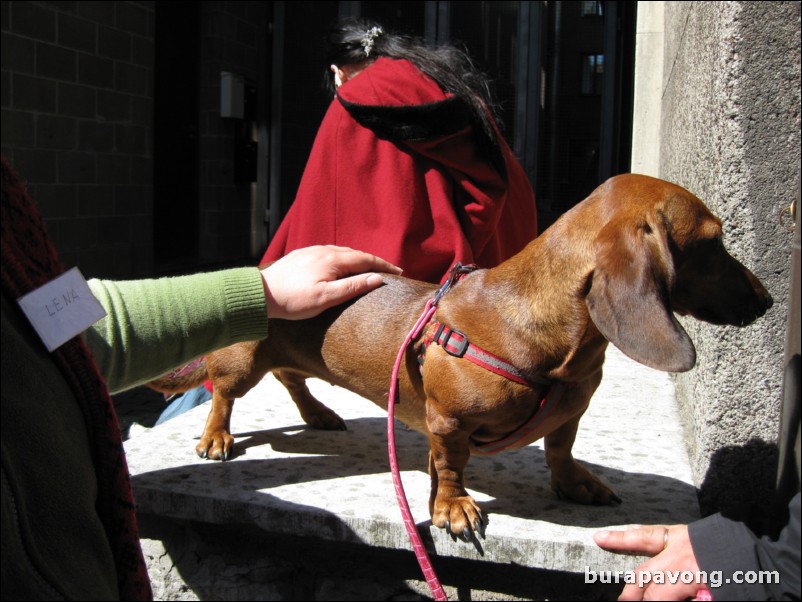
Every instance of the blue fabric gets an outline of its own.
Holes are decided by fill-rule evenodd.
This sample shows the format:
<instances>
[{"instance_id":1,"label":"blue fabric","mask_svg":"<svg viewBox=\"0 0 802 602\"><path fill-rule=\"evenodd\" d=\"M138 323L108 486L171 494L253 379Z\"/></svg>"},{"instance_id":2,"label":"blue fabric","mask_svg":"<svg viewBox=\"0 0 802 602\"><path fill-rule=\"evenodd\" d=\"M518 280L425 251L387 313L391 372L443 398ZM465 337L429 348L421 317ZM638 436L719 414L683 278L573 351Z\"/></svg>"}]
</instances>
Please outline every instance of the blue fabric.
<instances>
[{"instance_id":1,"label":"blue fabric","mask_svg":"<svg viewBox=\"0 0 802 602\"><path fill-rule=\"evenodd\" d=\"M154 425L158 425L179 415L212 399L212 395L203 385L185 392L174 398L165 410L164 410Z\"/></svg>"}]
</instances>

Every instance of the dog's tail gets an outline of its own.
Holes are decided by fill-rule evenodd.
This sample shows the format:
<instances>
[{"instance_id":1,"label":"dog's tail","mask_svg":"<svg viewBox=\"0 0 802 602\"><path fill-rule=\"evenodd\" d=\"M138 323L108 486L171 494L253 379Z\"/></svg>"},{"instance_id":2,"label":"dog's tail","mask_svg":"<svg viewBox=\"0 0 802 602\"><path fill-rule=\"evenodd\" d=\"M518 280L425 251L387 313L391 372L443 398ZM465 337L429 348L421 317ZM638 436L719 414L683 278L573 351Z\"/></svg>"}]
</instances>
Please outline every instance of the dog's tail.
<instances>
[{"instance_id":1,"label":"dog's tail","mask_svg":"<svg viewBox=\"0 0 802 602\"><path fill-rule=\"evenodd\" d=\"M205 357L201 357L185 365L175 369L161 377L147 383L147 386L157 391L165 393L180 393L198 386L208 379Z\"/></svg>"}]
</instances>

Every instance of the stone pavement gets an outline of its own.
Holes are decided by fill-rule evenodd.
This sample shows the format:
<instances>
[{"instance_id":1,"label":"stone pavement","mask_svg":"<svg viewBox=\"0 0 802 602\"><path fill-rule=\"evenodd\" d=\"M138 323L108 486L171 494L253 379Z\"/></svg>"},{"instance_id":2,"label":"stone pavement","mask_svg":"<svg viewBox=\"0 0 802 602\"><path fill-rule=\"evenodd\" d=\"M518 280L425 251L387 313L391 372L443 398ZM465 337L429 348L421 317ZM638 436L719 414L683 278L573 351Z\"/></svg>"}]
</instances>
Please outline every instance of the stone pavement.
<instances>
[{"instance_id":1,"label":"stone pavement","mask_svg":"<svg viewBox=\"0 0 802 602\"><path fill-rule=\"evenodd\" d=\"M349 392L315 380L309 382L312 393L346 419L348 432L316 431L304 426L284 388L270 376L236 404L231 425L237 448L233 459L225 463L199 459L193 451L209 410L206 404L158 427L137 433L125 444L143 530L143 543L157 596L166 599L408 599L428 592L417 571L395 499L386 456L386 415L381 409ZM466 486L489 517L486 539L468 544L454 540L429 524L428 509L427 441L420 433L401 428L396 431L402 476L412 511L452 599L491 599L564 597L568 590L577 599L610 599L620 589L584 586L584 572L633 569L637 559L605 553L592 543L592 533L603 527L632 524L685 522L698 518L699 511L670 377L631 361L611 346L608 352L604 379L581 423L573 455L611 486L625 502L617 507L587 507L559 500L550 489L542 442L489 458L472 457L466 472Z\"/></svg>"}]
</instances>

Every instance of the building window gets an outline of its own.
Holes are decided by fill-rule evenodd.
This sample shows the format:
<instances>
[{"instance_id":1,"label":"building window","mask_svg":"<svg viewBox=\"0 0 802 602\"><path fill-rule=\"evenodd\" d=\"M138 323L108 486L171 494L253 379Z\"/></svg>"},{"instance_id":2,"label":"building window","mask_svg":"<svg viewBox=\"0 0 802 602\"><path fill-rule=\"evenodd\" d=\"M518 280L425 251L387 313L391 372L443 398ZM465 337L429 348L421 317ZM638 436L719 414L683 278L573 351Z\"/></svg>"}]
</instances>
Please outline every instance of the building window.
<instances>
[{"instance_id":1,"label":"building window","mask_svg":"<svg viewBox=\"0 0 802 602\"><path fill-rule=\"evenodd\" d=\"M582 57L581 82L581 93L584 95L601 95L602 91L604 72L604 54L584 54Z\"/></svg>"},{"instance_id":2,"label":"building window","mask_svg":"<svg viewBox=\"0 0 802 602\"><path fill-rule=\"evenodd\" d=\"M594 16L599 17L603 16L603 1L581 1L580 4L580 15L583 17L592 17Z\"/></svg>"}]
</instances>

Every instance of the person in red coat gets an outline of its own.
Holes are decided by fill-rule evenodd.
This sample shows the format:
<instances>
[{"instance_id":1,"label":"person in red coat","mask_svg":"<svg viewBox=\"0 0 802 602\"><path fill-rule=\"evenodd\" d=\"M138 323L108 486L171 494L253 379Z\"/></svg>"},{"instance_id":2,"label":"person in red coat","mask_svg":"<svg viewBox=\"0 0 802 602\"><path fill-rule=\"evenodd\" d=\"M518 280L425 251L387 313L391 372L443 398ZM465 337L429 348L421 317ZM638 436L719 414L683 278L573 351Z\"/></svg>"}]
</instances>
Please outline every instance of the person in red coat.
<instances>
[{"instance_id":1,"label":"person in red coat","mask_svg":"<svg viewBox=\"0 0 802 602\"><path fill-rule=\"evenodd\" d=\"M431 48L416 39L386 33L380 25L350 20L332 30L328 39L331 74L336 93L317 134L296 198L263 257L263 262L273 261L298 248L316 244L333 244L365 250L402 267L406 277L439 283L456 261L491 268L517 253L538 234L534 194L526 175L499 131L491 113L492 104L484 77L474 68L466 54L452 47Z\"/></svg>"},{"instance_id":2,"label":"person in red coat","mask_svg":"<svg viewBox=\"0 0 802 602\"><path fill-rule=\"evenodd\" d=\"M465 53L451 46L432 48L417 39L386 33L380 25L358 21L346 21L331 30L327 40L330 84L335 96L321 124L294 201L262 259L262 263L276 261L293 250L325 243L367 251L402 268L406 277L435 283L442 282L455 262L490 268L515 255L538 234L534 194L527 176L500 133L491 112L493 105L485 79ZM210 399L211 382L177 397L159 418L158 424Z\"/></svg>"}]
</instances>

